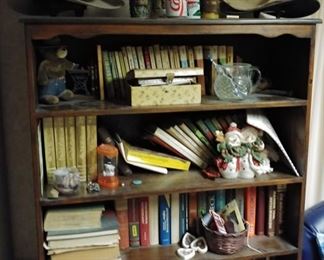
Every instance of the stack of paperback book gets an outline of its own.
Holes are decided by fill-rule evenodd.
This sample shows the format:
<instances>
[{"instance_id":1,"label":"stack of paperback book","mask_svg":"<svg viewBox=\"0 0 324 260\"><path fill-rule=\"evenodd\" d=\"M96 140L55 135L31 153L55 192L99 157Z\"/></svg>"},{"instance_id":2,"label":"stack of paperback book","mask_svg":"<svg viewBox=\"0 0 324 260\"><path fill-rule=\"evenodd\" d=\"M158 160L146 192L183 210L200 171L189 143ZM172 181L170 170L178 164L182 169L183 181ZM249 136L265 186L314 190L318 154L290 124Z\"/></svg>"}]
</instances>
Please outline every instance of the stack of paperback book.
<instances>
[{"instance_id":1,"label":"stack of paperback book","mask_svg":"<svg viewBox=\"0 0 324 260\"><path fill-rule=\"evenodd\" d=\"M46 238L47 243L44 243L51 260L80 259L115 259L120 256L119 245L118 223L115 213L112 211L104 211L104 206L98 206L54 209L46 212L44 224L44 229L47 233Z\"/></svg>"}]
</instances>

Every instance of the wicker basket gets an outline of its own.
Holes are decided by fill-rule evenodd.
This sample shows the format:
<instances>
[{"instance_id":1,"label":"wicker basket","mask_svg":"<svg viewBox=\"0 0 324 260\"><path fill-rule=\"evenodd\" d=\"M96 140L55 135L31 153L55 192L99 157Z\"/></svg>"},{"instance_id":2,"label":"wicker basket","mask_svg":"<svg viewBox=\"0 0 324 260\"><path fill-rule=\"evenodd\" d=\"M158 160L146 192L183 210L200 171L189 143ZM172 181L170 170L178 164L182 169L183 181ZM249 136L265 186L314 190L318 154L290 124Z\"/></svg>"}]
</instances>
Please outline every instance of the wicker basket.
<instances>
[{"instance_id":1,"label":"wicker basket","mask_svg":"<svg viewBox=\"0 0 324 260\"><path fill-rule=\"evenodd\" d=\"M246 223L245 222L246 229L243 231L239 233L222 234L217 231L212 230L209 228L202 222L202 225L204 229L205 236L207 243L209 251L213 252L217 254L228 255L236 253L238 251L244 247L248 232L248 227Z\"/></svg>"}]
</instances>

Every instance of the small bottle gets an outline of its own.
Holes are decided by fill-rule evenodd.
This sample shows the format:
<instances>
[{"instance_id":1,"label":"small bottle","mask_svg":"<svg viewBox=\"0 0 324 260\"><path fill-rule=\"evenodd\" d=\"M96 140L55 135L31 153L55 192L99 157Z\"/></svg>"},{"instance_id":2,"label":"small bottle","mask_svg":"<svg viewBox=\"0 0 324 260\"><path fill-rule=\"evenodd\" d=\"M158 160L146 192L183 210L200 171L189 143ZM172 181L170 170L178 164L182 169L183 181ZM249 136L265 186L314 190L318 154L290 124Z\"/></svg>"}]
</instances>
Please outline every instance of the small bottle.
<instances>
[{"instance_id":1,"label":"small bottle","mask_svg":"<svg viewBox=\"0 0 324 260\"><path fill-rule=\"evenodd\" d=\"M99 172L98 177L98 181L99 185L103 188L114 188L118 187L119 183L118 174L118 150L114 145L108 144L101 144L101 145L97 147L98 161L98 170Z\"/></svg>"}]
</instances>

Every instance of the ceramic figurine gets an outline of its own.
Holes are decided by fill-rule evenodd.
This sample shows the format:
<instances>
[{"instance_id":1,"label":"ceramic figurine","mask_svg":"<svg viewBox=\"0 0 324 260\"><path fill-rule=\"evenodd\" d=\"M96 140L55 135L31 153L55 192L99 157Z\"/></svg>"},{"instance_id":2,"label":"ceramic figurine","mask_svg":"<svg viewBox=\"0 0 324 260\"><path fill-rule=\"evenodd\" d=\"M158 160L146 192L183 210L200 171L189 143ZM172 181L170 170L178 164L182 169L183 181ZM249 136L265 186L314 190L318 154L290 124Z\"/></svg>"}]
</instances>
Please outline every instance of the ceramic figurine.
<instances>
[{"instance_id":1,"label":"ceramic figurine","mask_svg":"<svg viewBox=\"0 0 324 260\"><path fill-rule=\"evenodd\" d=\"M221 140L217 147L218 150L222 156L215 160L217 166L222 176L229 179L237 178L249 179L259 175L272 172L273 170L270 166L270 161L267 157L264 142L260 139L261 132L254 128L249 126L242 129L243 130L238 129L236 123L232 122L228 130L223 137L220 134L217 140Z\"/></svg>"}]
</instances>

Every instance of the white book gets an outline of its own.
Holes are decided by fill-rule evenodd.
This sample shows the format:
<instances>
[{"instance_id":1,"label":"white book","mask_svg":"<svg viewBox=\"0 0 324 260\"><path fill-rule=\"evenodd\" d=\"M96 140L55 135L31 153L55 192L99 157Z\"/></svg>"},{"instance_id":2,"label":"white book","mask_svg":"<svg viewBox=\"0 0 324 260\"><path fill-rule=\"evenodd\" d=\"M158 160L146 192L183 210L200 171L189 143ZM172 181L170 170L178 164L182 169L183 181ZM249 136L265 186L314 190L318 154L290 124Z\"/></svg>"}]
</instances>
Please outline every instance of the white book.
<instances>
[{"instance_id":1,"label":"white book","mask_svg":"<svg viewBox=\"0 0 324 260\"><path fill-rule=\"evenodd\" d=\"M150 59L151 64L151 68L154 69L158 68L156 66L156 64L154 52L153 46L150 46L148 47Z\"/></svg>"},{"instance_id":2,"label":"white book","mask_svg":"<svg viewBox=\"0 0 324 260\"><path fill-rule=\"evenodd\" d=\"M132 48L131 46L126 46L126 52L128 61L129 67L130 70L135 69L134 61L133 57Z\"/></svg>"},{"instance_id":3,"label":"white book","mask_svg":"<svg viewBox=\"0 0 324 260\"><path fill-rule=\"evenodd\" d=\"M198 146L210 157L213 157L213 155L204 143L197 137L185 123L181 123L179 126Z\"/></svg>"},{"instance_id":4,"label":"white book","mask_svg":"<svg viewBox=\"0 0 324 260\"><path fill-rule=\"evenodd\" d=\"M150 195L149 198L149 219L150 245L158 245L159 243L159 224L158 205L158 195Z\"/></svg>"},{"instance_id":5,"label":"white book","mask_svg":"<svg viewBox=\"0 0 324 260\"><path fill-rule=\"evenodd\" d=\"M206 155L205 151L192 140L179 126L175 125L174 128L184 139L182 140L186 140L184 144L190 149L195 152L198 156L202 156L205 161L210 161L208 160L212 158L207 154Z\"/></svg>"},{"instance_id":6,"label":"white book","mask_svg":"<svg viewBox=\"0 0 324 260\"><path fill-rule=\"evenodd\" d=\"M179 52L180 60L181 68L185 68L189 67L187 52L187 49L185 45L181 45L180 47L179 45Z\"/></svg>"},{"instance_id":7,"label":"white book","mask_svg":"<svg viewBox=\"0 0 324 260\"><path fill-rule=\"evenodd\" d=\"M161 46L161 53L162 65L163 69L169 69L171 68L169 56L167 47L165 46Z\"/></svg>"},{"instance_id":8,"label":"white book","mask_svg":"<svg viewBox=\"0 0 324 260\"><path fill-rule=\"evenodd\" d=\"M139 65L140 70L141 69L146 69L144 58L142 47L143 46L137 46L136 49L137 56Z\"/></svg>"},{"instance_id":9,"label":"white book","mask_svg":"<svg viewBox=\"0 0 324 260\"><path fill-rule=\"evenodd\" d=\"M140 68L137 55L135 46L131 46L131 50L133 58L134 66L135 69L139 69Z\"/></svg>"},{"instance_id":10,"label":"white book","mask_svg":"<svg viewBox=\"0 0 324 260\"><path fill-rule=\"evenodd\" d=\"M203 169L207 166L206 162L205 162L198 156L188 148L172 136L165 131L158 127L157 126L153 134L160 138L160 139L168 144L182 154L188 159L198 166L199 167Z\"/></svg>"},{"instance_id":11,"label":"white book","mask_svg":"<svg viewBox=\"0 0 324 260\"><path fill-rule=\"evenodd\" d=\"M180 239L179 228L180 222L179 224L180 219L179 214L180 214L179 193L172 193L171 196L171 244L178 243Z\"/></svg>"}]
</instances>

